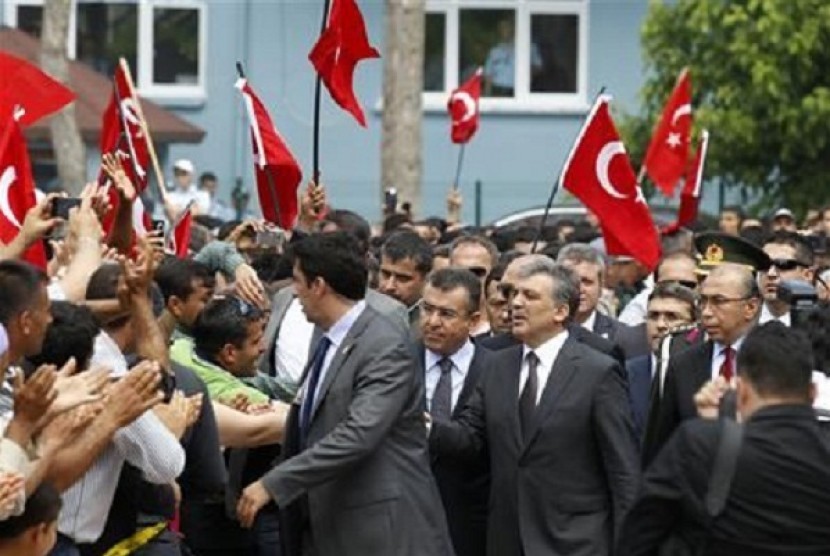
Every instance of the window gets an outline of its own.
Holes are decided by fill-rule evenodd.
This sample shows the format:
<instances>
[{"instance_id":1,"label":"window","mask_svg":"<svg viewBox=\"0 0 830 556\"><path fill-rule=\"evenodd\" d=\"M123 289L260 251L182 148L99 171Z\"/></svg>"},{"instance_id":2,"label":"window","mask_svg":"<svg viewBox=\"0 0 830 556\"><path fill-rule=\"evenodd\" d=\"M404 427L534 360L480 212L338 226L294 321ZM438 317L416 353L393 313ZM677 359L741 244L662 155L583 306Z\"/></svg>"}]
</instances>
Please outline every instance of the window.
<instances>
[{"instance_id":1,"label":"window","mask_svg":"<svg viewBox=\"0 0 830 556\"><path fill-rule=\"evenodd\" d=\"M587 0L428 0L426 26L426 49L424 73L424 104L427 109L444 109L448 94L482 66L482 111L583 111L587 103Z\"/></svg>"},{"instance_id":2,"label":"window","mask_svg":"<svg viewBox=\"0 0 830 556\"><path fill-rule=\"evenodd\" d=\"M89 65L101 73L111 76L121 56L128 61L140 93L145 96L163 99L200 99L204 97L205 72L205 4L197 0L146 0L142 1L74 0L76 9L70 22L68 51L70 56ZM9 0L6 5L6 22L36 36L40 35L42 23L42 0Z\"/></svg>"}]
</instances>

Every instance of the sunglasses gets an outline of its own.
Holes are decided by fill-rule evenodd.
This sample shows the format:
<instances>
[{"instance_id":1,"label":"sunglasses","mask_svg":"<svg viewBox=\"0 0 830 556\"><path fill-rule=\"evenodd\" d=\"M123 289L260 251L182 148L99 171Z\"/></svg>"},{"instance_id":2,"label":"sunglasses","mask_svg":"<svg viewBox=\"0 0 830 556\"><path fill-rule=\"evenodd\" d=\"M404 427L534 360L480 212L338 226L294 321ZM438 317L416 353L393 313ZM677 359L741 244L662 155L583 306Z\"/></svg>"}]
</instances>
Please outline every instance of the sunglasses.
<instances>
[{"instance_id":1,"label":"sunglasses","mask_svg":"<svg viewBox=\"0 0 830 556\"><path fill-rule=\"evenodd\" d=\"M693 280L665 280L658 283L665 284L670 284L682 286L692 290L695 290L698 286L698 282Z\"/></svg>"},{"instance_id":2,"label":"sunglasses","mask_svg":"<svg viewBox=\"0 0 830 556\"><path fill-rule=\"evenodd\" d=\"M806 267L807 265L795 259L771 259L771 266L775 268L780 271L787 271L794 270L801 267Z\"/></svg>"},{"instance_id":3,"label":"sunglasses","mask_svg":"<svg viewBox=\"0 0 830 556\"><path fill-rule=\"evenodd\" d=\"M488 270L487 268L474 266L475 267L466 267L466 269L472 273L477 277L481 279L487 276Z\"/></svg>"}]
</instances>

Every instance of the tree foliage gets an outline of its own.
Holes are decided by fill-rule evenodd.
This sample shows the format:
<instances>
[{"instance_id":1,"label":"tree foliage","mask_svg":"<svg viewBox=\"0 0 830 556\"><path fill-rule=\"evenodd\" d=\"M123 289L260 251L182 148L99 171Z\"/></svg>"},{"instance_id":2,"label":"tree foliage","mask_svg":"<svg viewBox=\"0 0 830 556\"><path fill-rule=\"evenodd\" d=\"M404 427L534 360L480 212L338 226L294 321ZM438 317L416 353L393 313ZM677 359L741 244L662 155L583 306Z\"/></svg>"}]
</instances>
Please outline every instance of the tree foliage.
<instances>
[{"instance_id":1,"label":"tree foliage","mask_svg":"<svg viewBox=\"0 0 830 556\"><path fill-rule=\"evenodd\" d=\"M679 0L669 3L652 0L641 34L647 78L641 93L643 105L639 116L624 118L624 129L635 160L641 160L654 125L681 69L688 66L693 74L695 139L703 127L711 131L706 170L707 179L717 177L727 184L744 187L758 194L765 209L779 202L800 211L826 203L830 198L830 3L825 0Z\"/></svg>"}]
</instances>

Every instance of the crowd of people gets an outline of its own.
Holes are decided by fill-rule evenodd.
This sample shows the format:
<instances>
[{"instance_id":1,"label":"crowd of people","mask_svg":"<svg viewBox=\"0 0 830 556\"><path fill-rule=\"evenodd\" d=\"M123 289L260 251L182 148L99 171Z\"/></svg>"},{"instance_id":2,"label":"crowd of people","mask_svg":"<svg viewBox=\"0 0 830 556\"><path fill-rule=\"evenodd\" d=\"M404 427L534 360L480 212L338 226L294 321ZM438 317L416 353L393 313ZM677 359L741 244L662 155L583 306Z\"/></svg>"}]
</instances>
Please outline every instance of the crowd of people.
<instances>
[{"instance_id":1,"label":"crowd of people","mask_svg":"<svg viewBox=\"0 0 830 556\"><path fill-rule=\"evenodd\" d=\"M228 221L191 182L194 167L179 161L172 205L200 203L189 257L173 256L157 232L135 238L128 224L135 192L122 168L110 159L104 165L122 199L114 227L104 234L108 203L90 186L65 222L50 216L51 195L28 212L17 240L0 248L0 424L0 555L382 556L707 555L830 554L830 443L820 418L827 403L830 366L830 319L826 238L830 228L830 210L816 213L801 230L790 210L778 210L766 221L748 219L736 206L723 209L717 231L679 229L662 237L662 259L653 273L630 257L607 254L597 221L558 221L545 228L474 228L460 224L458 192L451 193L448 217L413 221L410 214L391 214L375 229L357 213L328 206L324 188L312 183L301 195L297 226L279 231L258 220ZM30 246L48 244L49 262L44 270L22 260ZM800 284L797 311L783 290ZM264 231L280 241L262 243Z\"/></svg>"}]
</instances>

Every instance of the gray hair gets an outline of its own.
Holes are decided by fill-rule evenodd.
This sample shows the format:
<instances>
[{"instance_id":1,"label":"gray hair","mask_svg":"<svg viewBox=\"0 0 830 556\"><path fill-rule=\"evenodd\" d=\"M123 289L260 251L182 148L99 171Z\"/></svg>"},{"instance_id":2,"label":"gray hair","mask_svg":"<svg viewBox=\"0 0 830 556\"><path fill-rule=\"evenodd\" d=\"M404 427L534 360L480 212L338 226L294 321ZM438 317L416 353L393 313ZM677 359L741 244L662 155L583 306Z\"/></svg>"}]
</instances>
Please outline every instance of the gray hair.
<instances>
[{"instance_id":1,"label":"gray hair","mask_svg":"<svg viewBox=\"0 0 830 556\"><path fill-rule=\"evenodd\" d=\"M557 264L571 263L575 264L584 263L590 263L598 266L600 277L604 276L605 270L605 260L603 255L595 248L588 244L582 243L571 243L562 247L559 252L557 258Z\"/></svg>"},{"instance_id":2,"label":"gray hair","mask_svg":"<svg viewBox=\"0 0 830 556\"><path fill-rule=\"evenodd\" d=\"M450 245L450 258L452 261L452 254L459 246L467 244L480 246L487 251L491 261L491 266L495 266L498 260L499 252L494 243L485 237L469 234L471 235L461 235L454 239Z\"/></svg>"},{"instance_id":3,"label":"gray hair","mask_svg":"<svg viewBox=\"0 0 830 556\"><path fill-rule=\"evenodd\" d=\"M556 304L568 306L569 312L569 321L575 314L579 305L579 282L573 271L543 255L530 255L514 261L517 265L516 273L518 278L525 279L537 275L543 275L548 276L552 279L553 285L551 296Z\"/></svg>"}]
</instances>

